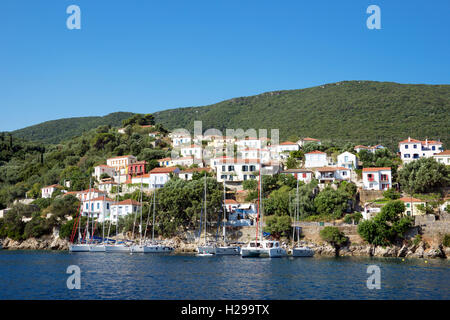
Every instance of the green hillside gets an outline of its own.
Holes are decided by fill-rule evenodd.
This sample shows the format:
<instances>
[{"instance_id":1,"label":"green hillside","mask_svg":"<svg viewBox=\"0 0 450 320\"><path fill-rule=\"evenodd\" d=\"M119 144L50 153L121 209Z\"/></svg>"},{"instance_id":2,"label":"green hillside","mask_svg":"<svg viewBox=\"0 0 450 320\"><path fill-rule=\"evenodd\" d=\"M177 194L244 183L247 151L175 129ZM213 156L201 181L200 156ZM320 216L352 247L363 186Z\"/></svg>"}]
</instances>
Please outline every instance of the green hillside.
<instances>
[{"instance_id":1,"label":"green hillside","mask_svg":"<svg viewBox=\"0 0 450 320\"><path fill-rule=\"evenodd\" d=\"M208 106L183 108L163 111L154 114L157 122L170 129L185 128L192 130L194 120L203 120L203 129L212 128L220 129L225 134L224 128L280 129L280 139L309 136L339 143L348 142L367 144L381 143L396 149L397 142L410 136L419 139L426 138L441 139L449 148L450 140L450 85L416 85L366 81L345 81L304 89L269 92L254 96L235 98Z\"/></svg>"},{"instance_id":2,"label":"green hillside","mask_svg":"<svg viewBox=\"0 0 450 320\"><path fill-rule=\"evenodd\" d=\"M80 135L84 132L96 128L101 125L121 126L121 121L128 118L134 113L126 112L115 112L102 117L88 117L68 118L49 121L21 129L12 132L13 136L37 142L52 143L57 143Z\"/></svg>"}]
</instances>

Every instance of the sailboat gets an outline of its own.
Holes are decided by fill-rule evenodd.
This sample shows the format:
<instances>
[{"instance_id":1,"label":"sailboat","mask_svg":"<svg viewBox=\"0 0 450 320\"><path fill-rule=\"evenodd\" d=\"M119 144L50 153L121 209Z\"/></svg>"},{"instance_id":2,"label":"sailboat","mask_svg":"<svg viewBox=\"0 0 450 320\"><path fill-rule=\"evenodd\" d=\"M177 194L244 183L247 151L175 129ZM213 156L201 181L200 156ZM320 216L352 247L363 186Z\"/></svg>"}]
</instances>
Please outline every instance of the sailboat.
<instances>
[{"instance_id":1,"label":"sailboat","mask_svg":"<svg viewBox=\"0 0 450 320\"><path fill-rule=\"evenodd\" d=\"M300 220L299 219L299 206L298 189L299 183L297 178L296 195L296 207L294 215L293 239L294 242L295 240L295 234L297 234L297 245L293 247L292 252L292 256L295 257L311 257L314 255L314 251L310 248L305 246L301 246L299 245L300 233L299 229L295 227L295 222Z\"/></svg>"},{"instance_id":2,"label":"sailboat","mask_svg":"<svg viewBox=\"0 0 450 320\"><path fill-rule=\"evenodd\" d=\"M106 248L104 242L105 237L104 230L105 212L105 201L106 197L104 193L103 200L104 200L103 203L102 209L103 213L102 222L102 239L101 243L93 244L90 247L90 252L105 252L106 250ZM92 230L94 236L94 229L93 231ZM98 216L97 220L99 218Z\"/></svg>"},{"instance_id":3,"label":"sailboat","mask_svg":"<svg viewBox=\"0 0 450 320\"><path fill-rule=\"evenodd\" d=\"M84 243L83 243L84 237L81 236L81 226L82 206L83 206L82 201L79 210L78 220L77 220L76 224L78 224L78 239L76 244L74 243L70 245L69 246L69 251L72 252L89 252L90 250L90 246L87 242L87 240L84 241ZM89 219L89 213L90 205L89 203L88 214L88 218L85 231L87 233L88 239L89 237L88 225ZM90 190L91 186L90 184L89 193L89 200L90 198Z\"/></svg>"},{"instance_id":4,"label":"sailboat","mask_svg":"<svg viewBox=\"0 0 450 320\"><path fill-rule=\"evenodd\" d=\"M225 223L226 213L226 206L225 201L226 197L225 188L225 180L223 183L224 190L223 195L224 195L223 200L223 218L222 222L223 226L223 240L224 244L220 246L216 246L215 250L215 254L218 255L239 255L240 253L240 247L238 246L232 246L227 244L226 233L226 227Z\"/></svg>"},{"instance_id":5,"label":"sailboat","mask_svg":"<svg viewBox=\"0 0 450 320\"><path fill-rule=\"evenodd\" d=\"M273 258L286 256L286 250L280 246L279 241L273 240L265 240L263 237L263 229L262 231L263 223L263 213L261 201L262 197L262 179L261 170L262 162L260 161L259 179L258 208L257 214L256 235L255 240L248 243L245 247L241 248L241 257L268 257ZM260 236L258 241L258 235Z\"/></svg>"},{"instance_id":6,"label":"sailboat","mask_svg":"<svg viewBox=\"0 0 450 320\"><path fill-rule=\"evenodd\" d=\"M207 178L206 173L205 171L204 196L204 209L205 219L204 240L204 244L197 247L197 255L200 256L211 256L215 254L216 250L216 245L213 243L208 243L207 240L207 201L206 197L207 185ZM201 233L201 228L200 231Z\"/></svg>"},{"instance_id":7,"label":"sailboat","mask_svg":"<svg viewBox=\"0 0 450 320\"><path fill-rule=\"evenodd\" d=\"M116 239L114 243L115 244L109 244L105 245L105 251L110 253L113 252L125 252L129 253L130 252L130 248L127 244L123 243L118 243L118 239L119 216L118 193L119 195L121 185L120 182L120 169L119 171L119 186L117 191L116 200ZM110 218L110 222L111 224L111 220Z\"/></svg>"}]
</instances>

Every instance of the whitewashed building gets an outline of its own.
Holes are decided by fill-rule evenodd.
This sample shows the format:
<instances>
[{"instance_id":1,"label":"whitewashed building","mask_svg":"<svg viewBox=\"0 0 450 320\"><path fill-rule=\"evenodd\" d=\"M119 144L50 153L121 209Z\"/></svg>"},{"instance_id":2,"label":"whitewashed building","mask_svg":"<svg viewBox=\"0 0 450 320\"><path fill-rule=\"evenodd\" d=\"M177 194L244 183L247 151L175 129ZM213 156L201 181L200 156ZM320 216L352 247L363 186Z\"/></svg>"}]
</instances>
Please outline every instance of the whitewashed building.
<instances>
[{"instance_id":1,"label":"whitewashed building","mask_svg":"<svg viewBox=\"0 0 450 320\"><path fill-rule=\"evenodd\" d=\"M326 183L333 182L337 180L345 180L349 181L351 178L351 173L350 169L342 167L320 167L318 168L314 168L315 177L321 184Z\"/></svg>"},{"instance_id":2,"label":"whitewashed building","mask_svg":"<svg viewBox=\"0 0 450 320\"><path fill-rule=\"evenodd\" d=\"M443 151L434 155L433 154L433 158L438 162L447 165L447 166L450 165L450 150L447 150Z\"/></svg>"},{"instance_id":3,"label":"whitewashed building","mask_svg":"<svg viewBox=\"0 0 450 320\"><path fill-rule=\"evenodd\" d=\"M305 154L305 167L308 168L320 167L324 167L328 165L328 160L327 155L325 152L317 151L317 150Z\"/></svg>"},{"instance_id":4,"label":"whitewashed building","mask_svg":"<svg viewBox=\"0 0 450 320\"><path fill-rule=\"evenodd\" d=\"M98 180L96 181L100 181L102 179L100 178L103 174L107 174L109 177L113 178L117 175L116 172L115 168L107 165L101 165L94 167L94 169L93 176Z\"/></svg>"},{"instance_id":5,"label":"whitewashed building","mask_svg":"<svg viewBox=\"0 0 450 320\"><path fill-rule=\"evenodd\" d=\"M363 168L362 174L363 182L363 190L386 190L392 187L392 176L390 167L380 167L376 168Z\"/></svg>"},{"instance_id":6,"label":"whitewashed building","mask_svg":"<svg viewBox=\"0 0 450 320\"><path fill-rule=\"evenodd\" d=\"M193 144L188 146L183 146L180 148L180 152L182 157L192 157L196 159L202 159L203 157L203 151L202 146Z\"/></svg>"},{"instance_id":7,"label":"whitewashed building","mask_svg":"<svg viewBox=\"0 0 450 320\"><path fill-rule=\"evenodd\" d=\"M405 164L423 157L429 158L443 151L443 146L441 142L427 139L424 141L409 138L399 142L399 150L401 157L401 159Z\"/></svg>"},{"instance_id":8,"label":"whitewashed building","mask_svg":"<svg viewBox=\"0 0 450 320\"><path fill-rule=\"evenodd\" d=\"M340 167L344 167L350 169L356 169L358 166L358 160L357 156L352 153L348 152L343 152L337 156L337 165Z\"/></svg>"},{"instance_id":9,"label":"whitewashed building","mask_svg":"<svg viewBox=\"0 0 450 320\"><path fill-rule=\"evenodd\" d=\"M311 182L314 176L313 172L311 170L303 169L288 169L281 172L282 174L291 175L295 177L296 179L305 183L307 183Z\"/></svg>"},{"instance_id":10,"label":"whitewashed building","mask_svg":"<svg viewBox=\"0 0 450 320\"><path fill-rule=\"evenodd\" d=\"M62 186L58 184L54 184L54 185L47 186L41 189L41 197L44 198L51 198L53 193L54 192L59 189L63 189L63 187Z\"/></svg>"}]
</instances>

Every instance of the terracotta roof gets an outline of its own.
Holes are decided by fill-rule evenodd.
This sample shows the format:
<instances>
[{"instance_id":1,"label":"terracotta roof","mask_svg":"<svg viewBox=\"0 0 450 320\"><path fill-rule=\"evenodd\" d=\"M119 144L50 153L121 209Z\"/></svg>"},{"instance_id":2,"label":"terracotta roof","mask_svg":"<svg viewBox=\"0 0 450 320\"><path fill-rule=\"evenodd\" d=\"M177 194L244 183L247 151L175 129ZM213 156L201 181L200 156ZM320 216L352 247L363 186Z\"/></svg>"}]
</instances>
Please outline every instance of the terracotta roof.
<instances>
[{"instance_id":1,"label":"terracotta roof","mask_svg":"<svg viewBox=\"0 0 450 320\"><path fill-rule=\"evenodd\" d=\"M99 165L96 167L101 167L104 168L102 167L107 168L113 168L113 167L103 164Z\"/></svg>"},{"instance_id":2,"label":"terracotta roof","mask_svg":"<svg viewBox=\"0 0 450 320\"><path fill-rule=\"evenodd\" d=\"M226 164L231 163L237 164L238 163L260 163L260 160L258 159L241 159L229 158L225 158L227 159L222 159L218 160L218 163L222 163Z\"/></svg>"},{"instance_id":3,"label":"terracotta roof","mask_svg":"<svg viewBox=\"0 0 450 320\"><path fill-rule=\"evenodd\" d=\"M356 149L358 148L361 149L369 149L369 147L362 145L358 145L353 148Z\"/></svg>"},{"instance_id":4,"label":"terracotta roof","mask_svg":"<svg viewBox=\"0 0 450 320\"><path fill-rule=\"evenodd\" d=\"M239 204L236 200L232 199L225 199L225 204Z\"/></svg>"},{"instance_id":5,"label":"terracotta roof","mask_svg":"<svg viewBox=\"0 0 450 320\"><path fill-rule=\"evenodd\" d=\"M156 161L171 161L171 158L169 157L165 157L167 158L163 158Z\"/></svg>"},{"instance_id":6,"label":"terracotta roof","mask_svg":"<svg viewBox=\"0 0 450 320\"><path fill-rule=\"evenodd\" d=\"M350 170L350 169L342 167L318 167L320 168L315 168L316 171L323 172L333 171L342 170Z\"/></svg>"},{"instance_id":7,"label":"terracotta roof","mask_svg":"<svg viewBox=\"0 0 450 320\"><path fill-rule=\"evenodd\" d=\"M298 144L290 141L286 141L282 143L279 144L282 145L296 145Z\"/></svg>"},{"instance_id":8,"label":"terracotta roof","mask_svg":"<svg viewBox=\"0 0 450 320\"><path fill-rule=\"evenodd\" d=\"M107 197L103 198L105 197L98 197L93 199L87 200L83 201L85 202L94 201L103 201L114 202L114 200Z\"/></svg>"},{"instance_id":9,"label":"terracotta roof","mask_svg":"<svg viewBox=\"0 0 450 320\"><path fill-rule=\"evenodd\" d=\"M325 152L321 152L321 151L316 150L308 153L305 154L327 154Z\"/></svg>"},{"instance_id":10,"label":"terracotta roof","mask_svg":"<svg viewBox=\"0 0 450 320\"><path fill-rule=\"evenodd\" d=\"M406 139L404 140L399 142L399 144L408 143L416 143L427 144L425 143L432 144L442 144L442 142L433 140L424 141L413 139Z\"/></svg>"},{"instance_id":11,"label":"terracotta roof","mask_svg":"<svg viewBox=\"0 0 450 320\"><path fill-rule=\"evenodd\" d=\"M62 188L64 187L58 184L52 184L54 185L47 186L42 188L42 189L49 188Z\"/></svg>"},{"instance_id":12,"label":"terracotta roof","mask_svg":"<svg viewBox=\"0 0 450 320\"><path fill-rule=\"evenodd\" d=\"M281 172L282 173L304 173L308 172L310 173L313 171L306 169L288 169Z\"/></svg>"},{"instance_id":13,"label":"terracotta roof","mask_svg":"<svg viewBox=\"0 0 450 320\"><path fill-rule=\"evenodd\" d=\"M390 172L391 168L389 167L373 167L371 168L363 168L362 172L376 172L380 171L389 170Z\"/></svg>"},{"instance_id":14,"label":"terracotta roof","mask_svg":"<svg viewBox=\"0 0 450 320\"><path fill-rule=\"evenodd\" d=\"M304 141L319 141L321 140L307 137L302 139Z\"/></svg>"},{"instance_id":15,"label":"terracotta roof","mask_svg":"<svg viewBox=\"0 0 450 320\"><path fill-rule=\"evenodd\" d=\"M439 153L434 155L435 156L437 156L450 155L450 150L445 150Z\"/></svg>"},{"instance_id":16,"label":"terracotta roof","mask_svg":"<svg viewBox=\"0 0 450 320\"><path fill-rule=\"evenodd\" d=\"M425 202L424 200L416 199L418 198L408 197L403 197L397 200L399 200L405 202Z\"/></svg>"},{"instance_id":17,"label":"terracotta roof","mask_svg":"<svg viewBox=\"0 0 450 320\"><path fill-rule=\"evenodd\" d=\"M139 206L141 205L140 202L137 201L132 199L126 199L128 200L124 200L117 203L117 205L135 205Z\"/></svg>"},{"instance_id":18,"label":"terracotta roof","mask_svg":"<svg viewBox=\"0 0 450 320\"><path fill-rule=\"evenodd\" d=\"M150 174L167 173L171 173L177 170L179 168L175 167L164 167L162 168L155 168L150 171Z\"/></svg>"},{"instance_id":19,"label":"terracotta roof","mask_svg":"<svg viewBox=\"0 0 450 320\"><path fill-rule=\"evenodd\" d=\"M195 158L192 156L188 156L184 157L176 158L172 159L172 161L183 160L192 160Z\"/></svg>"},{"instance_id":20,"label":"terracotta roof","mask_svg":"<svg viewBox=\"0 0 450 320\"><path fill-rule=\"evenodd\" d=\"M98 183L101 185L114 184L118 185L116 184L119 184L113 181L107 181L105 182Z\"/></svg>"},{"instance_id":21,"label":"terracotta roof","mask_svg":"<svg viewBox=\"0 0 450 320\"><path fill-rule=\"evenodd\" d=\"M134 156L132 155L127 155L123 156L120 156L107 159L110 160L119 159L133 157L134 159Z\"/></svg>"}]
</instances>

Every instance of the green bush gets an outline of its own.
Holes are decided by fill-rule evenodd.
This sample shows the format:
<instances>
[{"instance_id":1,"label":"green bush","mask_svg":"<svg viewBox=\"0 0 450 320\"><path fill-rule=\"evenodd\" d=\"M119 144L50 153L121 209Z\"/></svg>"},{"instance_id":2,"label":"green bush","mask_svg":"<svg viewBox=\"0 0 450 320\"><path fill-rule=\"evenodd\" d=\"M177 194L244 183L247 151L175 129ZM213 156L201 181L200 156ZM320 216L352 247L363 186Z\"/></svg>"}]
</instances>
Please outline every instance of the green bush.
<instances>
[{"instance_id":1,"label":"green bush","mask_svg":"<svg viewBox=\"0 0 450 320\"><path fill-rule=\"evenodd\" d=\"M401 194L394 189L392 188L389 189L383 192L383 196L387 199L394 200L399 199L401 196Z\"/></svg>"},{"instance_id":2,"label":"green bush","mask_svg":"<svg viewBox=\"0 0 450 320\"><path fill-rule=\"evenodd\" d=\"M443 245L446 247L450 247L450 234L446 234L443 239Z\"/></svg>"},{"instance_id":3,"label":"green bush","mask_svg":"<svg viewBox=\"0 0 450 320\"><path fill-rule=\"evenodd\" d=\"M338 248L344 245L348 242L348 238L336 227L328 226L321 230L319 234L322 239L323 240Z\"/></svg>"}]
</instances>

